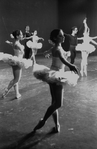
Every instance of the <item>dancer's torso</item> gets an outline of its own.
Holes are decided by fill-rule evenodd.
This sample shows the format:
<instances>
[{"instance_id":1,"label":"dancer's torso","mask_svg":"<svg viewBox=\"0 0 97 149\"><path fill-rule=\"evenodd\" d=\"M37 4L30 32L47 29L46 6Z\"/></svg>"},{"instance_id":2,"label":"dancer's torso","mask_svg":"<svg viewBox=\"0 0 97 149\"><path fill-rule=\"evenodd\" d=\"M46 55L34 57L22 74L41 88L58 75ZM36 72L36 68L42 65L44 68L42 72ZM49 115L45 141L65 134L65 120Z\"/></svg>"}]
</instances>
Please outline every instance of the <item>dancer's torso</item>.
<instances>
[{"instance_id":1,"label":"dancer's torso","mask_svg":"<svg viewBox=\"0 0 97 149\"><path fill-rule=\"evenodd\" d=\"M57 50L52 49L52 60L51 69L59 71L64 71L65 66L59 57L58 54ZM62 48L61 47L61 51L64 55L64 58L66 54Z\"/></svg>"},{"instance_id":2,"label":"dancer's torso","mask_svg":"<svg viewBox=\"0 0 97 149\"><path fill-rule=\"evenodd\" d=\"M14 51L14 56L16 56L22 58L24 54L24 46L19 43L20 42L15 42L14 47L13 45Z\"/></svg>"},{"instance_id":3,"label":"dancer's torso","mask_svg":"<svg viewBox=\"0 0 97 149\"><path fill-rule=\"evenodd\" d=\"M74 36L70 35L69 38L70 45L75 46L77 45L78 41L77 40L77 36Z\"/></svg>"},{"instance_id":4,"label":"dancer's torso","mask_svg":"<svg viewBox=\"0 0 97 149\"><path fill-rule=\"evenodd\" d=\"M83 38L83 44L89 44L91 40L92 39L88 36L87 36Z\"/></svg>"}]
</instances>

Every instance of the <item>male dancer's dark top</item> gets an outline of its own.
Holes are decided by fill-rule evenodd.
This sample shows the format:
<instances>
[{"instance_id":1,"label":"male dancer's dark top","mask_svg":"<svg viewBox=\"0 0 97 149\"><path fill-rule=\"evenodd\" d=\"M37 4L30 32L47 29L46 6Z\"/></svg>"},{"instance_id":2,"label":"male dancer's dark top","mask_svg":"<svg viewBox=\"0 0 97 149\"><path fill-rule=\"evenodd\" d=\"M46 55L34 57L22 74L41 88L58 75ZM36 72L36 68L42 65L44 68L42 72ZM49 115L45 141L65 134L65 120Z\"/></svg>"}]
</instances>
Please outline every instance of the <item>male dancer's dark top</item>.
<instances>
[{"instance_id":1,"label":"male dancer's dark top","mask_svg":"<svg viewBox=\"0 0 97 149\"><path fill-rule=\"evenodd\" d=\"M29 59L31 58L32 54L32 49L28 47L26 43L30 40L32 39L25 39L25 47L24 52L25 50L24 58ZM27 37L28 37L32 36L32 34L28 32L26 32L24 36Z\"/></svg>"},{"instance_id":2,"label":"male dancer's dark top","mask_svg":"<svg viewBox=\"0 0 97 149\"><path fill-rule=\"evenodd\" d=\"M64 34L65 38L65 42L63 46L65 46L66 51L70 51L71 55L70 56L72 65L74 63L76 55L76 50L75 49L78 42L77 39L77 35L73 36L70 34Z\"/></svg>"}]
</instances>

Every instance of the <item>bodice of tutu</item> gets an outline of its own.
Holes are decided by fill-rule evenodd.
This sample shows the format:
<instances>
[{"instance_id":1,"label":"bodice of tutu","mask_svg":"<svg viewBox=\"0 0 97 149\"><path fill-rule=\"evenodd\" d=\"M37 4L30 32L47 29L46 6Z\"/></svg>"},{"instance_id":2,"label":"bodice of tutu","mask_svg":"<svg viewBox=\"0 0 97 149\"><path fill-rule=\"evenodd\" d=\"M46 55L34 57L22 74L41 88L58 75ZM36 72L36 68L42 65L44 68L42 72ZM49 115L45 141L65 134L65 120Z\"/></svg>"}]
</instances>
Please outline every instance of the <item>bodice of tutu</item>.
<instances>
[{"instance_id":1,"label":"bodice of tutu","mask_svg":"<svg viewBox=\"0 0 97 149\"><path fill-rule=\"evenodd\" d=\"M13 46L14 50L14 56L16 56L20 58L22 58L24 54L24 46L19 43L17 45L17 43Z\"/></svg>"},{"instance_id":2,"label":"bodice of tutu","mask_svg":"<svg viewBox=\"0 0 97 149\"><path fill-rule=\"evenodd\" d=\"M32 37L34 43L37 43L39 39L39 37L35 35L35 36Z\"/></svg>"},{"instance_id":3,"label":"bodice of tutu","mask_svg":"<svg viewBox=\"0 0 97 149\"><path fill-rule=\"evenodd\" d=\"M83 43L77 45L76 48L77 51L83 51L81 52L85 51L89 53L91 53L95 51L96 50L95 46L90 43L91 39L92 38L88 36L83 38Z\"/></svg>"},{"instance_id":4,"label":"bodice of tutu","mask_svg":"<svg viewBox=\"0 0 97 149\"><path fill-rule=\"evenodd\" d=\"M52 70L63 71L64 71L65 66L61 61L59 57L54 57L53 55L51 68Z\"/></svg>"},{"instance_id":5,"label":"bodice of tutu","mask_svg":"<svg viewBox=\"0 0 97 149\"><path fill-rule=\"evenodd\" d=\"M91 40L92 39L88 36L87 36L83 38L83 44L89 44Z\"/></svg>"}]
</instances>

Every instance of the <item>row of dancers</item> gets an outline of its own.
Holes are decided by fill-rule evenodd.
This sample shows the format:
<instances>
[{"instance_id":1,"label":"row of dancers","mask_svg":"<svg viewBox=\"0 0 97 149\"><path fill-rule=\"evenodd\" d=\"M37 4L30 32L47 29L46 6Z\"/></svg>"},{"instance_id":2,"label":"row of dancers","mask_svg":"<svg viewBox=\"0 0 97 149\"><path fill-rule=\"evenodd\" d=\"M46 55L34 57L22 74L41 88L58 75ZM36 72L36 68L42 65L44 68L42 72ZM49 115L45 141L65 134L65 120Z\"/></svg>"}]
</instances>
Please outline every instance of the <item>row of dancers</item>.
<instances>
[{"instance_id":1,"label":"row of dancers","mask_svg":"<svg viewBox=\"0 0 97 149\"><path fill-rule=\"evenodd\" d=\"M75 62L75 60L77 51L80 51L81 53L81 58L80 73L82 77L85 76L87 76L87 70L88 62L88 58L89 54L90 54L96 50L97 41L96 43L95 39L97 39L97 36L91 37L90 36L90 30L87 24L87 19L86 17L83 21L84 28L83 37L78 37L78 35L80 31L76 26L72 27L71 30L71 34L68 34L64 33L64 35L67 42L68 40L69 44L69 46L64 50L68 51L67 54L68 52L68 57L70 57L70 61L73 65ZM50 54L47 54L46 57L49 58ZM50 41L48 42L52 44L52 42ZM83 43L79 43L79 41L81 42ZM63 47L65 45L64 43Z\"/></svg>"},{"instance_id":2,"label":"row of dancers","mask_svg":"<svg viewBox=\"0 0 97 149\"><path fill-rule=\"evenodd\" d=\"M51 105L48 107L46 112L44 116L35 127L33 130L35 132L39 129L43 127L47 121L52 114L55 125L56 126L52 129L55 133L60 132L60 127L58 110L63 104L63 96L64 86L67 82L69 85L73 85L73 86L77 84L79 78L79 74L77 66L69 62L67 59L69 55L68 52L64 51L62 44L65 40L65 36L63 30L61 29L54 29L50 34L50 39L49 41L51 45L52 43L52 48L47 52L51 52L52 56L52 61L51 66L50 68L46 66L42 65L36 63L35 56L35 47L36 49L38 48L34 46L32 41L31 40L27 42L28 47L31 48L32 52L30 58L25 58L24 55L24 50L25 46L21 44L21 41L25 38L21 30L16 30L10 35L14 38L14 42L7 41L7 43L11 45L13 48L14 52L14 56L10 55L12 54L0 53L0 60L1 60L11 65L13 74L13 78L10 82L8 86L5 90L2 96L4 98L6 97L12 87L14 87L15 95L16 99L20 99L21 95L19 91L19 82L21 78L22 71L22 67L26 68L32 67L33 76L40 80L45 82L49 85L51 97ZM85 29L84 33L88 34L87 33L88 27L86 23L86 19L85 18L83 22L85 25ZM77 46L73 46L78 50L80 50L82 52L81 46L83 46L83 44ZM65 65L69 67L70 71L64 71L65 69ZM73 31L77 33L77 28L74 28ZM91 38L88 39L92 39L87 43L90 45L90 43L89 42L93 39ZM83 39L87 39L85 35ZM89 53L91 53L91 49L93 50L91 47ZM83 50L85 52L89 51L86 49L87 50ZM25 37L29 39L30 37L31 36L27 37ZM89 36L90 35L86 36L89 37ZM86 44L86 43L87 42L83 43ZM33 36L32 34L31 37Z\"/></svg>"},{"instance_id":3,"label":"row of dancers","mask_svg":"<svg viewBox=\"0 0 97 149\"><path fill-rule=\"evenodd\" d=\"M12 42L11 42L7 40L5 42L10 45L11 45L14 51L14 56L10 55L11 54L6 54L2 52L0 52L0 60L1 60L7 63L12 66L13 77L14 77L10 82L8 86L5 90L2 96L2 98L5 98L9 92L12 87L14 87L15 93L15 98L18 99L22 96L21 95L19 92L19 82L21 78L22 71L22 67L26 68L26 69L32 66L33 60L32 62L33 58L35 62L35 56L37 53L37 49L41 49L42 47L42 43L38 41L41 40L45 40L42 38L37 36L37 30L36 30L32 33L30 33L30 27L28 26L26 26L24 35L21 30L17 30L13 31L10 35L11 38L15 40ZM21 40L22 41L25 40L25 45L21 44Z\"/></svg>"},{"instance_id":4,"label":"row of dancers","mask_svg":"<svg viewBox=\"0 0 97 149\"><path fill-rule=\"evenodd\" d=\"M60 131L60 127L58 113L58 108L60 108L62 106L63 102L63 84L65 84L67 80L67 82L73 84L77 83L78 77L79 79L77 67L66 60L66 57L63 57L67 54L66 53L63 49L61 44L64 42L64 34L62 30L60 29L54 29L50 34L50 39L54 44L52 45L54 45L51 50L52 54L52 63L50 68L46 67L47 66L37 64L33 57L35 56L30 57L32 58L31 59L27 59L23 58L23 51L24 47L20 42L23 38L23 33L19 30L12 32L12 36L14 37L14 41L13 43L9 43L13 48L14 52L14 56L10 55L11 54L0 53L0 60L1 60L8 63L12 66L13 76L14 78L10 82L3 95L3 97L6 97L12 87L14 87L16 98L20 98L19 87L18 87L21 76L22 71L22 67L25 66L25 63L30 62L32 62L33 75L37 78L48 83L49 84L52 101L50 106L49 106L43 119L40 120L38 124L34 129L34 132L38 129L42 127L50 116L53 115L53 117L55 125L54 130L55 132L59 132ZM66 72L64 72L64 68L66 64L70 69L70 71ZM72 83L72 79L69 78L73 78L73 82ZM31 63L28 65L31 66ZM74 80L75 78L75 82Z\"/></svg>"},{"instance_id":5,"label":"row of dancers","mask_svg":"<svg viewBox=\"0 0 97 149\"><path fill-rule=\"evenodd\" d=\"M91 37L90 36L90 30L87 24L87 19L86 17L83 21L84 28L83 37L78 37L79 31L81 30L78 30L78 28L76 26L72 27L71 32L71 34L65 34L67 33L63 34L66 36L64 37L68 37L69 43L69 47L68 51L70 51L70 60L72 64L74 64L76 56L76 51L80 51L81 53L81 68L80 70L81 76L85 76L83 75L87 76L87 72L88 58L89 54L95 51L96 49L97 42L93 39L97 39L97 36ZM80 40L83 43L79 43Z\"/></svg>"}]
</instances>

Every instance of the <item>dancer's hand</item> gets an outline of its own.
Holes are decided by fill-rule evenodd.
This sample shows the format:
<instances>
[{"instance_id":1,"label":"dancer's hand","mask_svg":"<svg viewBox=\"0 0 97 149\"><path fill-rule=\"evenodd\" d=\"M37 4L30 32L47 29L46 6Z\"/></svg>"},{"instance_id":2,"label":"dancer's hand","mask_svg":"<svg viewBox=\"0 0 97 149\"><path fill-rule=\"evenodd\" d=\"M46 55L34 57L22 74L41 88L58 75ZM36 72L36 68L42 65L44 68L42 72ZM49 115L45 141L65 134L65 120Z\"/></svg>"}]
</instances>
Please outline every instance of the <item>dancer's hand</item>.
<instances>
[{"instance_id":1,"label":"dancer's hand","mask_svg":"<svg viewBox=\"0 0 97 149\"><path fill-rule=\"evenodd\" d=\"M46 54L45 57L46 58L50 58L50 54Z\"/></svg>"},{"instance_id":2,"label":"dancer's hand","mask_svg":"<svg viewBox=\"0 0 97 149\"><path fill-rule=\"evenodd\" d=\"M6 40L5 42L8 44L10 44L10 41Z\"/></svg>"},{"instance_id":3,"label":"dancer's hand","mask_svg":"<svg viewBox=\"0 0 97 149\"><path fill-rule=\"evenodd\" d=\"M69 67L72 72L73 70L73 72L78 74L78 70L77 66L73 65L72 65Z\"/></svg>"},{"instance_id":4,"label":"dancer's hand","mask_svg":"<svg viewBox=\"0 0 97 149\"><path fill-rule=\"evenodd\" d=\"M40 39L44 41L44 38L42 38Z\"/></svg>"},{"instance_id":5,"label":"dancer's hand","mask_svg":"<svg viewBox=\"0 0 97 149\"><path fill-rule=\"evenodd\" d=\"M50 44L54 46L56 44L54 43L49 39L48 41L49 43Z\"/></svg>"},{"instance_id":6,"label":"dancer's hand","mask_svg":"<svg viewBox=\"0 0 97 149\"><path fill-rule=\"evenodd\" d=\"M72 52L68 51L67 50L66 55L67 58L70 57L71 53Z\"/></svg>"},{"instance_id":7,"label":"dancer's hand","mask_svg":"<svg viewBox=\"0 0 97 149\"><path fill-rule=\"evenodd\" d=\"M83 23L86 23L87 19L86 17L83 21Z\"/></svg>"}]
</instances>

